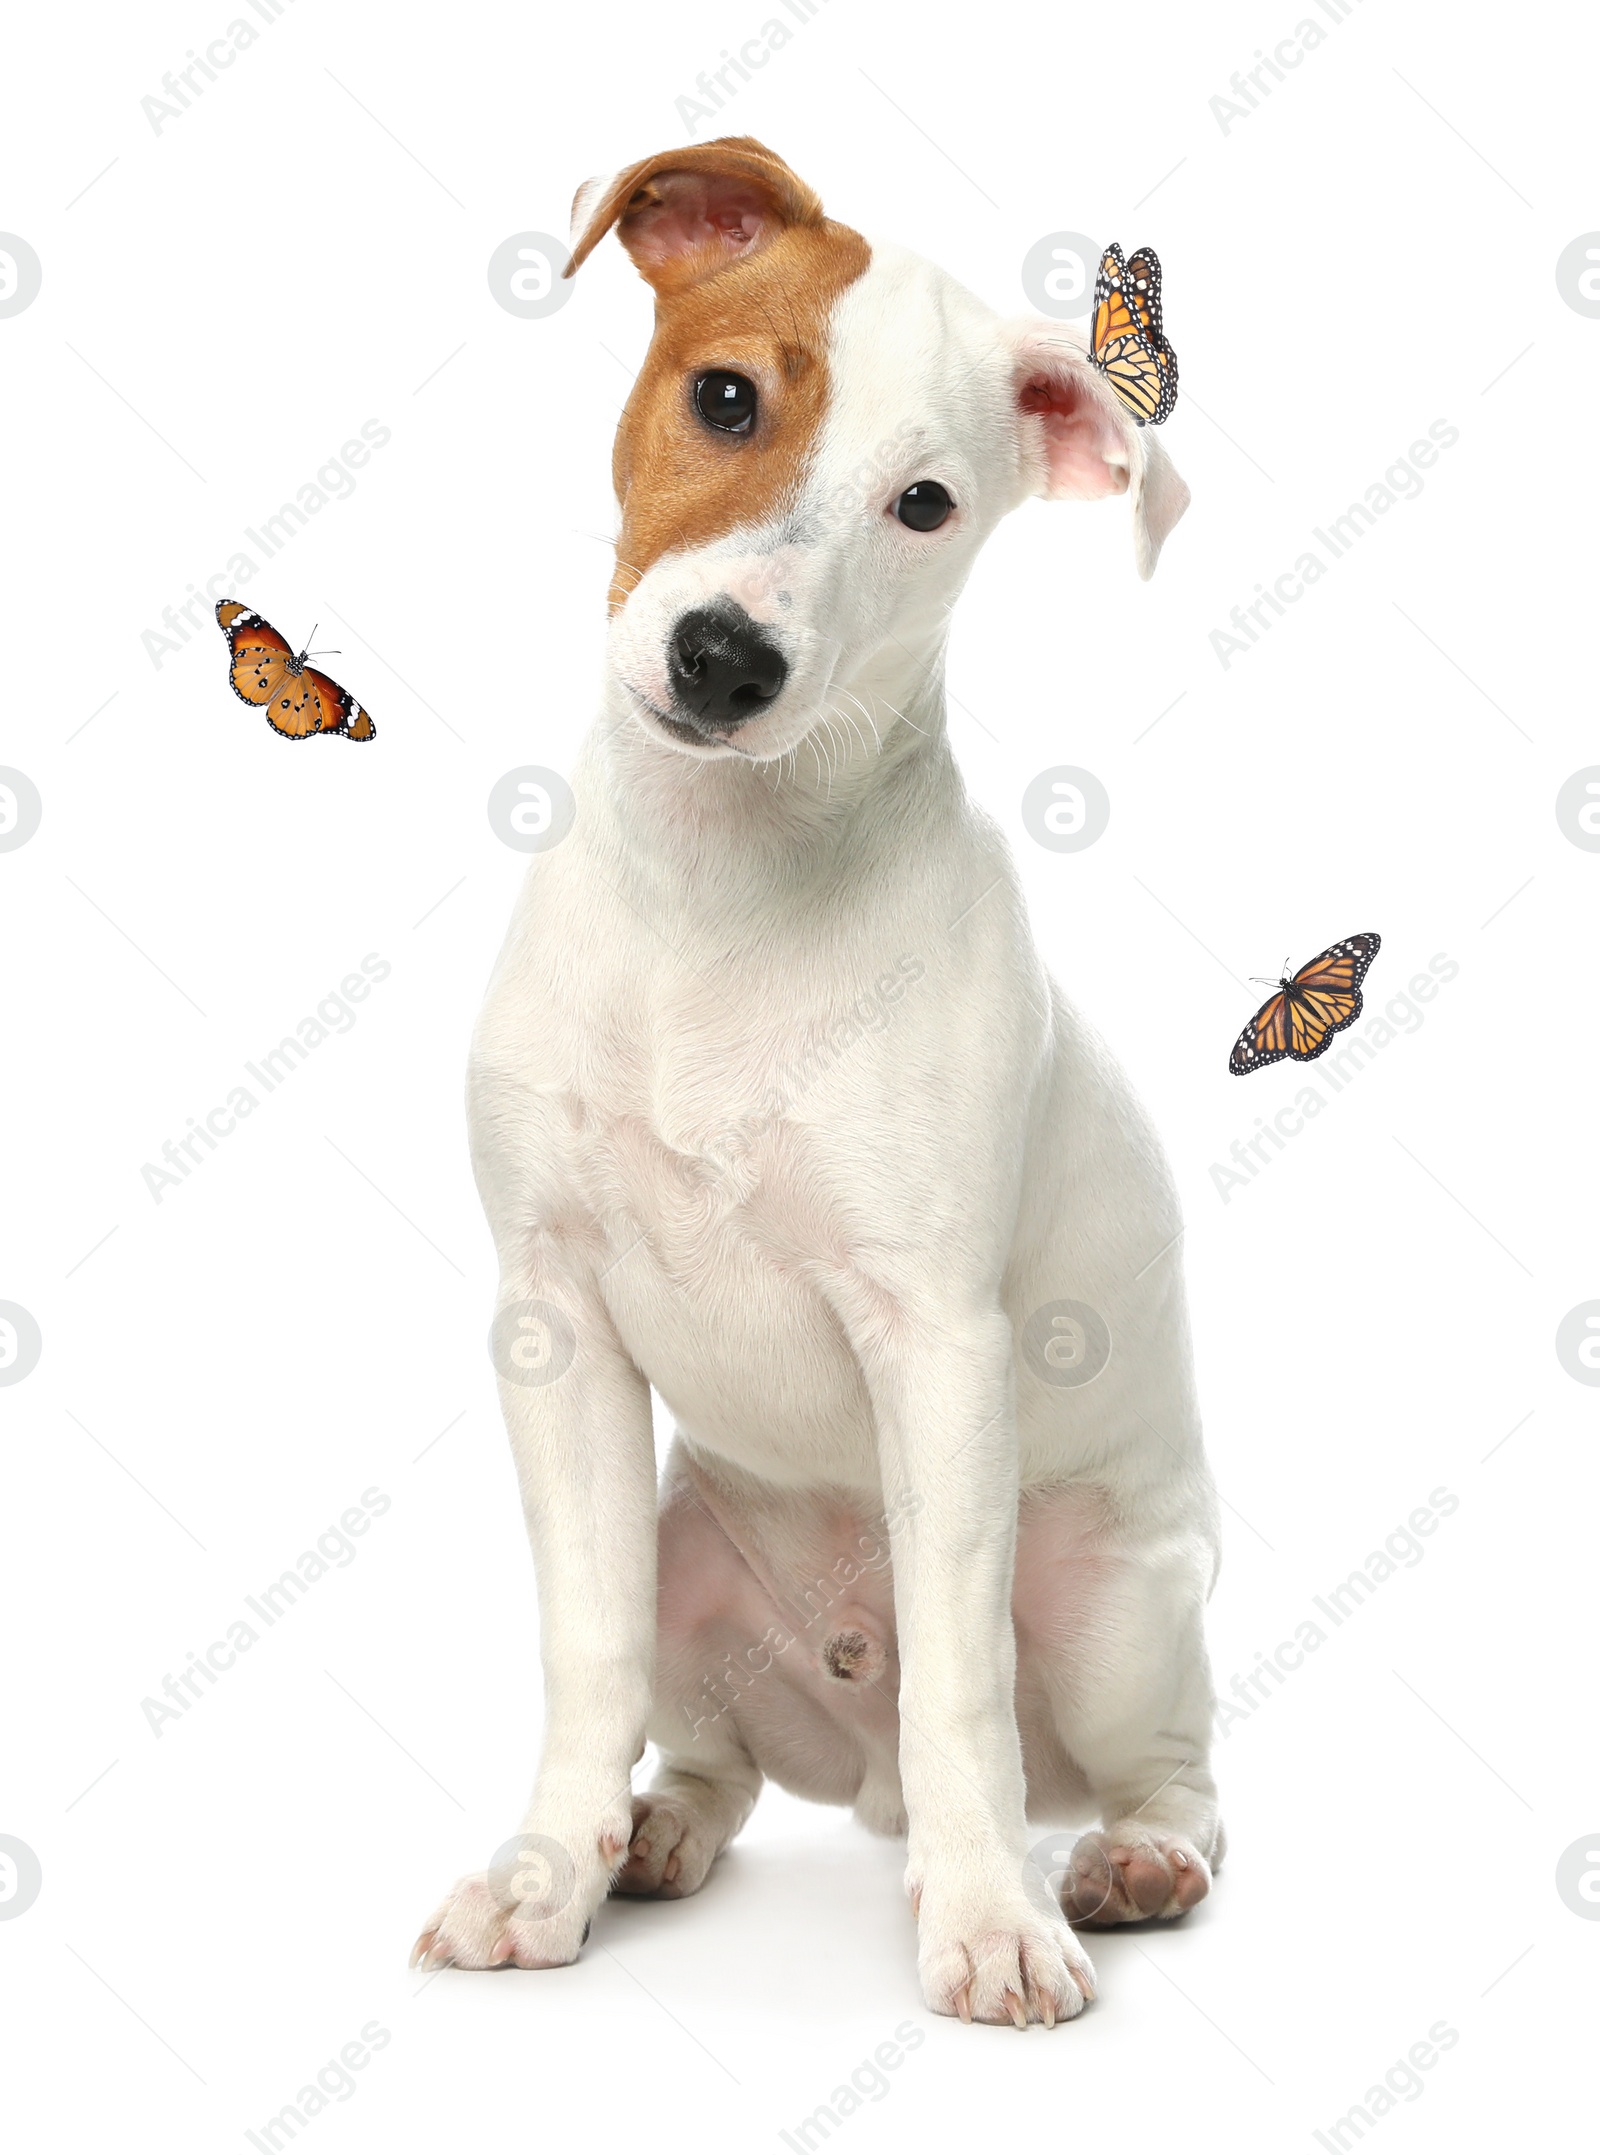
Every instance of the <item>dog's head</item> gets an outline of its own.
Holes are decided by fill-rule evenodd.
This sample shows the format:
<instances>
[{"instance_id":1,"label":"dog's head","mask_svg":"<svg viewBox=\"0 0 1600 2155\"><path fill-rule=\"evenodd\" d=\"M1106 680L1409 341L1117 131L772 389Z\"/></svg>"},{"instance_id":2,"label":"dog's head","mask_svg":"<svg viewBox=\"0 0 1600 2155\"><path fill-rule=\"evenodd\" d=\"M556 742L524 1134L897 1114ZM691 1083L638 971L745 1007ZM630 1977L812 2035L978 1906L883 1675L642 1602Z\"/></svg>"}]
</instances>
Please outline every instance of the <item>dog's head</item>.
<instances>
[{"instance_id":1,"label":"dog's head","mask_svg":"<svg viewBox=\"0 0 1600 2155\"><path fill-rule=\"evenodd\" d=\"M896 649L930 662L941 648L948 610L982 541L1004 513L1032 494L1085 500L1123 492L1131 498L1137 568L1146 577L1190 497L1160 448L1128 415L1069 326L1036 319L1005 323L940 270L898 249L878 247L824 216L818 197L778 158L748 137L661 153L578 192L570 275L611 227L656 293L656 332L621 422L613 462L621 519L612 592L611 667L642 723L692 756L765 760L787 754L819 723L834 694L868 681L875 659Z\"/></svg>"}]
</instances>

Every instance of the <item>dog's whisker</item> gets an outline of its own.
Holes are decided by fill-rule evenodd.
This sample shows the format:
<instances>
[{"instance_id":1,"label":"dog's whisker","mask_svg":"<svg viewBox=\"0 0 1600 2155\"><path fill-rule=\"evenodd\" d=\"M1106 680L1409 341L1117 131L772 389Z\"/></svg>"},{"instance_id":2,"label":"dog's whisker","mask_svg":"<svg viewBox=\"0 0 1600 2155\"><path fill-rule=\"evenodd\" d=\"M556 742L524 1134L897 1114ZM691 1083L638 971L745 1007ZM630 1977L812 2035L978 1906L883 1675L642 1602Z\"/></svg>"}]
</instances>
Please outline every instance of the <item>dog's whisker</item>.
<instances>
[{"instance_id":1,"label":"dog's whisker","mask_svg":"<svg viewBox=\"0 0 1600 2155\"><path fill-rule=\"evenodd\" d=\"M905 713L891 703L887 698L883 698L886 707L904 724L924 738L934 738L927 730L918 726Z\"/></svg>"},{"instance_id":2,"label":"dog's whisker","mask_svg":"<svg viewBox=\"0 0 1600 2155\"><path fill-rule=\"evenodd\" d=\"M868 745L860 737L856 723L850 712L836 705L828 705L828 712L842 724L848 724L863 748ZM853 703L859 711L865 711L867 706L859 696L853 696L846 687L835 687L835 695L842 696L849 703Z\"/></svg>"},{"instance_id":3,"label":"dog's whisker","mask_svg":"<svg viewBox=\"0 0 1600 2155\"><path fill-rule=\"evenodd\" d=\"M834 782L841 768L848 758L848 744L842 733L835 728L834 714L830 711L825 721L830 750L828 765L828 799L832 799Z\"/></svg>"},{"instance_id":4,"label":"dog's whisker","mask_svg":"<svg viewBox=\"0 0 1600 2155\"><path fill-rule=\"evenodd\" d=\"M881 753L882 740L868 705L857 695L848 689L841 689L840 693L846 696L859 710L873 736L875 749ZM864 751L865 747L864 740L862 744Z\"/></svg>"},{"instance_id":5,"label":"dog's whisker","mask_svg":"<svg viewBox=\"0 0 1600 2155\"><path fill-rule=\"evenodd\" d=\"M848 727L858 746L865 750L865 744L853 719L848 713L830 707L829 719L837 719L842 726ZM848 750L841 741L842 754L848 759Z\"/></svg>"}]
</instances>

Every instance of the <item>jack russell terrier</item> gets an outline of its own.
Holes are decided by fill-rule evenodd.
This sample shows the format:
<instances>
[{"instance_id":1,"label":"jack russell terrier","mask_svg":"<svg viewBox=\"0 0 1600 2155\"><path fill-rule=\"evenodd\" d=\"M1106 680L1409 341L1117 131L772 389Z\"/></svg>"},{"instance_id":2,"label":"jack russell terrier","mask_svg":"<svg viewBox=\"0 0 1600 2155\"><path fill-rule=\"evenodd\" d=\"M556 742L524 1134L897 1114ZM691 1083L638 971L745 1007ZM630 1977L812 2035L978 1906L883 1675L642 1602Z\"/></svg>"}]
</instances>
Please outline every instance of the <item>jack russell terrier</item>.
<instances>
[{"instance_id":1,"label":"jack russell terrier","mask_svg":"<svg viewBox=\"0 0 1600 2155\"><path fill-rule=\"evenodd\" d=\"M949 613L987 533L1026 498L1127 497L1142 576L1188 503L1188 489L1059 322L1005 322L934 266L827 219L814 192L754 139L665 151L578 193L571 268L613 228L656 297L655 332L614 446L620 514L603 705L575 775L576 824L531 865L470 1056L472 1157L501 1266L494 1358L537 1571L546 1718L536 1784L509 1865L461 1881L428 1922L414 1956L428 1966L550 1968L574 1961L606 1894L689 1895L749 1815L764 1777L906 1839L926 2004L969 2021L1054 2025L1094 1995L1091 1965L1071 1926L1179 1916L1206 1895L1224 1843L1208 1756L1213 1701L1201 1619L1217 1566L1217 1521L1192 1381L1175 1193L1156 1136L1113 1061L1042 969L1003 837L966 796L946 736L942 665ZM1031 1859L1029 1821L1102 1821L1061 1856ZM678 1429L658 1490L650 1389ZM630 1790L647 1737L661 1754L651 1791Z\"/></svg>"}]
</instances>

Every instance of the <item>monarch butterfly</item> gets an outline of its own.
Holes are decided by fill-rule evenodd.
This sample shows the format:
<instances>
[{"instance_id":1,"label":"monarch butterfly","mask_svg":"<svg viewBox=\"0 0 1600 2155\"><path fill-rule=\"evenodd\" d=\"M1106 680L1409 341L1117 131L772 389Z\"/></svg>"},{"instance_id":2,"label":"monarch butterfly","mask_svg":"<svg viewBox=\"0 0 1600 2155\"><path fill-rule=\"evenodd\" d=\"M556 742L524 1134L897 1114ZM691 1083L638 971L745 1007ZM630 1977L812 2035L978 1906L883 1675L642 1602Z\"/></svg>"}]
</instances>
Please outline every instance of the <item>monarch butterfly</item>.
<instances>
[{"instance_id":1,"label":"monarch butterfly","mask_svg":"<svg viewBox=\"0 0 1600 2155\"><path fill-rule=\"evenodd\" d=\"M369 715L346 690L306 663L307 651L296 652L268 622L238 602L223 600L216 607L216 618L230 645L230 679L235 692L252 707L265 707L268 721L279 735L298 740L320 733L343 734L355 741L372 740L376 730Z\"/></svg>"},{"instance_id":2,"label":"monarch butterfly","mask_svg":"<svg viewBox=\"0 0 1600 2155\"><path fill-rule=\"evenodd\" d=\"M1119 246L1114 241L1105 248L1096 278L1090 356L1139 425L1161 423L1171 414L1177 399L1178 362L1162 328L1160 263L1152 248L1141 248L1125 263Z\"/></svg>"},{"instance_id":3,"label":"monarch butterfly","mask_svg":"<svg viewBox=\"0 0 1600 2155\"><path fill-rule=\"evenodd\" d=\"M1254 1016L1233 1046L1228 1065L1231 1074L1243 1075L1287 1057L1302 1061L1314 1059L1326 1049L1334 1035L1354 1023L1364 1008L1360 985L1382 943L1378 933L1362 933L1330 946L1293 975L1281 978L1277 991Z\"/></svg>"}]
</instances>

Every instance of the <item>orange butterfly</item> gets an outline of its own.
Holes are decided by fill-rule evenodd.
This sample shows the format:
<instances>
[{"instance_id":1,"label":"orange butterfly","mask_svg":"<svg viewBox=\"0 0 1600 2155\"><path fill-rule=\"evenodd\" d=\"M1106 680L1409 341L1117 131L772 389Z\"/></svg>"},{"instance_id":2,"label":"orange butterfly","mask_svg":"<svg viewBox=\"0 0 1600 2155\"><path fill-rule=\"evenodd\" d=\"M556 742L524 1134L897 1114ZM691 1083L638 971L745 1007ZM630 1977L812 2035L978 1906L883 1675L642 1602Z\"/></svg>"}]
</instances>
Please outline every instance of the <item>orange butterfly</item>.
<instances>
[{"instance_id":1,"label":"orange butterfly","mask_svg":"<svg viewBox=\"0 0 1600 2155\"><path fill-rule=\"evenodd\" d=\"M307 651L296 653L271 625L237 601L218 602L215 615L230 645L230 677L234 690L248 705L265 708L268 721L281 736L300 740L319 733L341 734L360 742L375 738L374 722L349 693L306 662Z\"/></svg>"},{"instance_id":2,"label":"orange butterfly","mask_svg":"<svg viewBox=\"0 0 1600 2155\"><path fill-rule=\"evenodd\" d=\"M1378 933L1363 933L1344 940L1323 951L1291 977L1286 974L1278 983L1278 990L1247 1025L1233 1047L1228 1066L1231 1074L1243 1075L1287 1057L1306 1062L1322 1054L1336 1033L1353 1024L1364 1008L1360 984L1382 944Z\"/></svg>"},{"instance_id":3,"label":"orange butterfly","mask_svg":"<svg viewBox=\"0 0 1600 2155\"><path fill-rule=\"evenodd\" d=\"M1139 425L1163 423L1177 403L1177 360L1163 333L1161 306L1161 266L1152 248L1140 248L1125 264L1118 244L1112 242L1103 253L1095 284L1090 356Z\"/></svg>"}]
</instances>

